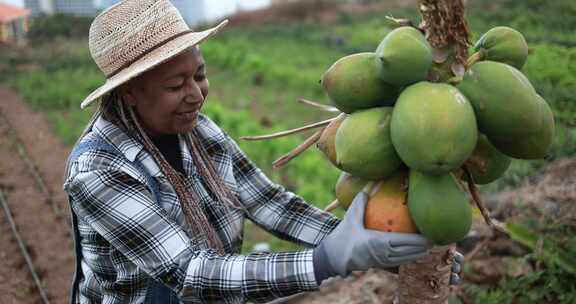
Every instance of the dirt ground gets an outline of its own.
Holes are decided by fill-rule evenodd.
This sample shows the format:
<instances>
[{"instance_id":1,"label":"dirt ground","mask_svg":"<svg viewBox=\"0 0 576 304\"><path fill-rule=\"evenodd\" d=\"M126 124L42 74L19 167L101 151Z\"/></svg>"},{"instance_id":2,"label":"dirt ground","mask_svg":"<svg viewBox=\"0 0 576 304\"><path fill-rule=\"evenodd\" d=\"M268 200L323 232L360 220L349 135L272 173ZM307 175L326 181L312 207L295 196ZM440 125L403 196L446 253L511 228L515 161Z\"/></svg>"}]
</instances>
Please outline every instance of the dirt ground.
<instances>
[{"instance_id":1,"label":"dirt ground","mask_svg":"<svg viewBox=\"0 0 576 304\"><path fill-rule=\"evenodd\" d=\"M0 186L5 195L21 236L27 244L34 264L47 293L51 303L66 303L74 265L73 247L69 232L69 226L62 221L62 216L57 215L55 210L60 210L65 217L68 212L67 202L61 190L64 167L64 161L68 151L64 146L52 133L47 123L41 115L32 113L12 91L0 86L0 110L3 120L0 121ZM8 292L0 292L0 303L39 303L38 292L34 286L19 250L12 237L3 211L2 216L0 241L0 290L10 289ZM17 143L21 143L46 184L49 195L40 190L27 164L21 156ZM7 256L6 260L2 256Z\"/></svg>"},{"instance_id":2,"label":"dirt ground","mask_svg":"<svg viewBox=\"0 0 576 304\"><path fill-rule=\"evenodd\" d=\"M4 212L0 212L0 299L0 303L6 304L27 303L37 303L40 299L36 292L27 268L25 260L20 253L19 248L15 240L11 236L11 230Z\"/></svg>"}]
</instances>

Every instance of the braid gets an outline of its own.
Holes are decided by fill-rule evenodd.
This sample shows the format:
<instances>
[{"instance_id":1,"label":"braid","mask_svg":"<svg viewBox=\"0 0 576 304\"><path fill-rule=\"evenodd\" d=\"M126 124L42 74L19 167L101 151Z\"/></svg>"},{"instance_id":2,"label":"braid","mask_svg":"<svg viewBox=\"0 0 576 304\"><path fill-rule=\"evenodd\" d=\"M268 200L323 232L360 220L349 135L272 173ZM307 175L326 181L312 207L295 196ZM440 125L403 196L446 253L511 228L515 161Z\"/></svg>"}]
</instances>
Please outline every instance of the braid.
<instances>
[{"instance_id":1,"label":"braid","mask_svg":"<svg viewBox=\"0 0 576 304\"><path fill-rule=\"evenodd\" d=\"M99 107L90 122L83 135L90 131L96 119L100 116L109 121L142 143L173 187L181 204L186 222L185 230L190 238L205 248L211 248L222 254L224 253L224 245L204 211L197 193L186 186L185 177L171 166L151 140L141 125L139 120L132 107L126 106L121 97L115 90L102 98ZM196 129L190 133L182 135L184 140L191 154L192 158L201 178L219 202L228 208L244 210L238 199L226 185L215 169L210 158L201 141Z\"/></svg>"},{"instance_id":2,"label":"braid","mask_svg":"<svg viewBox=\"0 0 576 304\"><path fill-rule=\"evenodd\" d=\"M190 238L204 248L211 248L222 254L224 253L224 245L213 226L209 221L203 209L198 195L194 190L190 191L186 186L185 177L171 166L151 140L141 125L139 120L132 107L127 107L115 90L101 98L100 104L80 138L84 137L92 128L96 120L101 116L141 142L151 155L175 190L183 211L186 222L185 230ZM225 207L240 210L244 210L243 206L226 185L215 169L196 129L191 132L183 135L184 140L191 154L192 158L201 178L205 181L208 188Z\"/></svg>"},{"instance_id":3,"label":"braid","mask_svg":"<svg viewBox=\"0 0 576 304\"><path fill-rule=\"evenodd\" d=\"M194 132L185 135L185 139L190 151L194 157L195 162L201 176L203 177L211 191L215 194L220 202L224 202L226 206L245 211L243 205L239 202L237 198L224 183L213 167L208 154L200 140L196 130L192 131Z\"/></svg>"},{"instance_id":4,"label":"braid","mask_svg":"<svg viewBox=\"0 0 576 304\"><path fill-rule=\"evenodd\" d=\"M143 143L145 147L152 155L154 159L170 183L174 188L179 199L186 221L186 228L190 238L195 238L197 242L203 244L208 248L210 247L221 253L224 253L224 247L213 226L211 225L202 209L198 196L192 191L188 191L183 176L174 169L165 159L159 150L152 142L142 127L132 107L129 107L128 110L131 120L134 124L136 130L135 134L139 140Z\"/></svg>"}]
</instances>

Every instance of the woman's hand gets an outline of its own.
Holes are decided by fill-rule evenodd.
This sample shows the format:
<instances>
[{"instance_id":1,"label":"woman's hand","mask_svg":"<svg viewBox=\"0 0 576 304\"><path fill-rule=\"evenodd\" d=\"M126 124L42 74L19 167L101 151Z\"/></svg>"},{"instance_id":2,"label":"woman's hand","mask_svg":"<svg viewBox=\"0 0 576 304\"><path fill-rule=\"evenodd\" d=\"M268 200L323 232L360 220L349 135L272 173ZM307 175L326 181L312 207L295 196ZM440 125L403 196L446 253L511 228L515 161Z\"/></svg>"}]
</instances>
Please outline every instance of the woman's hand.
<instances>
[{"instance_id":1,"label":"woman's hand","mask_svg":"<svg viewBox=\"0 0 576 304\"><path fill-rule=\"evenodd\" d=\"M450 285L459 285L461 281L460 275L461 273L462 268L462 264L464 261L464 256L460 253L457 250L454 255L454 260L452 264L451 270Z\"/></svg>"},{"instance_id":2,"label":"woman's hand","mask_svg":"<svg viewBox=\"0 0 576 304\"><path fill-rule=\"evenodd\" d=\"M315 267L331 269L320 269L321 280L334 275L347 276L350 272L358 270L364 271L370 268L378 268L383 269L390 268L414 261L428 255L432 244L421 235L408 233L389 233L364 228L364 216L368 195L364 192L360 192L355 198L342 221L320 244L314 252L314 261Z\"/></svg>"}]
</instances>

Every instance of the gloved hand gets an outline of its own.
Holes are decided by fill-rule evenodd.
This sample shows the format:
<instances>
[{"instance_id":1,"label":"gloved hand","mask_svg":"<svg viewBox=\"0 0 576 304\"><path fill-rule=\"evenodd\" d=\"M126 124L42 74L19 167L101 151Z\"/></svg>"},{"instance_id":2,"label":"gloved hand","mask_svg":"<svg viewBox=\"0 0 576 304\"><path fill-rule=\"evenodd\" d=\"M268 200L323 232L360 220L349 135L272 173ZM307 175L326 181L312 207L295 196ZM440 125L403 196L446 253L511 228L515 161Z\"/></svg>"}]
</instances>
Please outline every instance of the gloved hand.
<instances>
[{"instance_id":1,"label":"gloved hand","mask_svg":"<svg viewBox=\"0 0 576 304\"><path fill-rule=\"evenodd\" d=\"M460 253L456 251L454 256L454 260L451 269L450 285L459 285L461 280L460 275L462 267L461 266L464 261L464 256Z\"/></svg>"},{"instance_id":2,"label":"gloved hand","mask_svg":"<svg viewBox=\"0 0 576 304\"><path fill-rule=\"evenodd\" d=\"M317 274L317 280L321 281L326 278L335 275L345 276L355 270L365 271L371 268L392 268L418 259L427 255L432 244L419 234L383 232L364 228L364 215L368 196L363 190L355 198L340 224L326 237L314 251L314 267L319 269L322 274Z\"/></svg>"}]
</instances>

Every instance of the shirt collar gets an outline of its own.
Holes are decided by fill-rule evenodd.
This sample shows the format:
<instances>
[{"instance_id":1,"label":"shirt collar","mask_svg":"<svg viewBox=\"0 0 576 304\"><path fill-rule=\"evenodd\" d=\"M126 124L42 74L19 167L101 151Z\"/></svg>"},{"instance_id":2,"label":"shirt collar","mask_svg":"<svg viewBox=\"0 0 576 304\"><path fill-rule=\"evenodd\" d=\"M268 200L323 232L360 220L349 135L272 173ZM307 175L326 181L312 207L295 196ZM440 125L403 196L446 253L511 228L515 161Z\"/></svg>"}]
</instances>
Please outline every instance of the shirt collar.
<instances>
[{"instance_id":1,"label":"shirt collar","mask_svg":"<svg viewBox=\"0 0 576 304\"><path fill-rule=\"evenodd\" d=\"M182 157L183 166L184 170L187 175L193 175L197 172L196 171L195 165L190 152L188 148L185 140L183 135L179 135L180 148L180 152Z\"/></svg>"},{"instance_id":2,"label":"shirt collar","mask_svg":"<svg viewBox=\"0 0 576 304\"><path fill-rule=\"evenodd\" d=\"M95 122L93 127L93 131L115 147L124 154L124 155L129 161L134 162L139 153L144 149L143 145L139 142L133 138L129 136L117 126L100 116Z\"/></svg>"}]
</instances>

